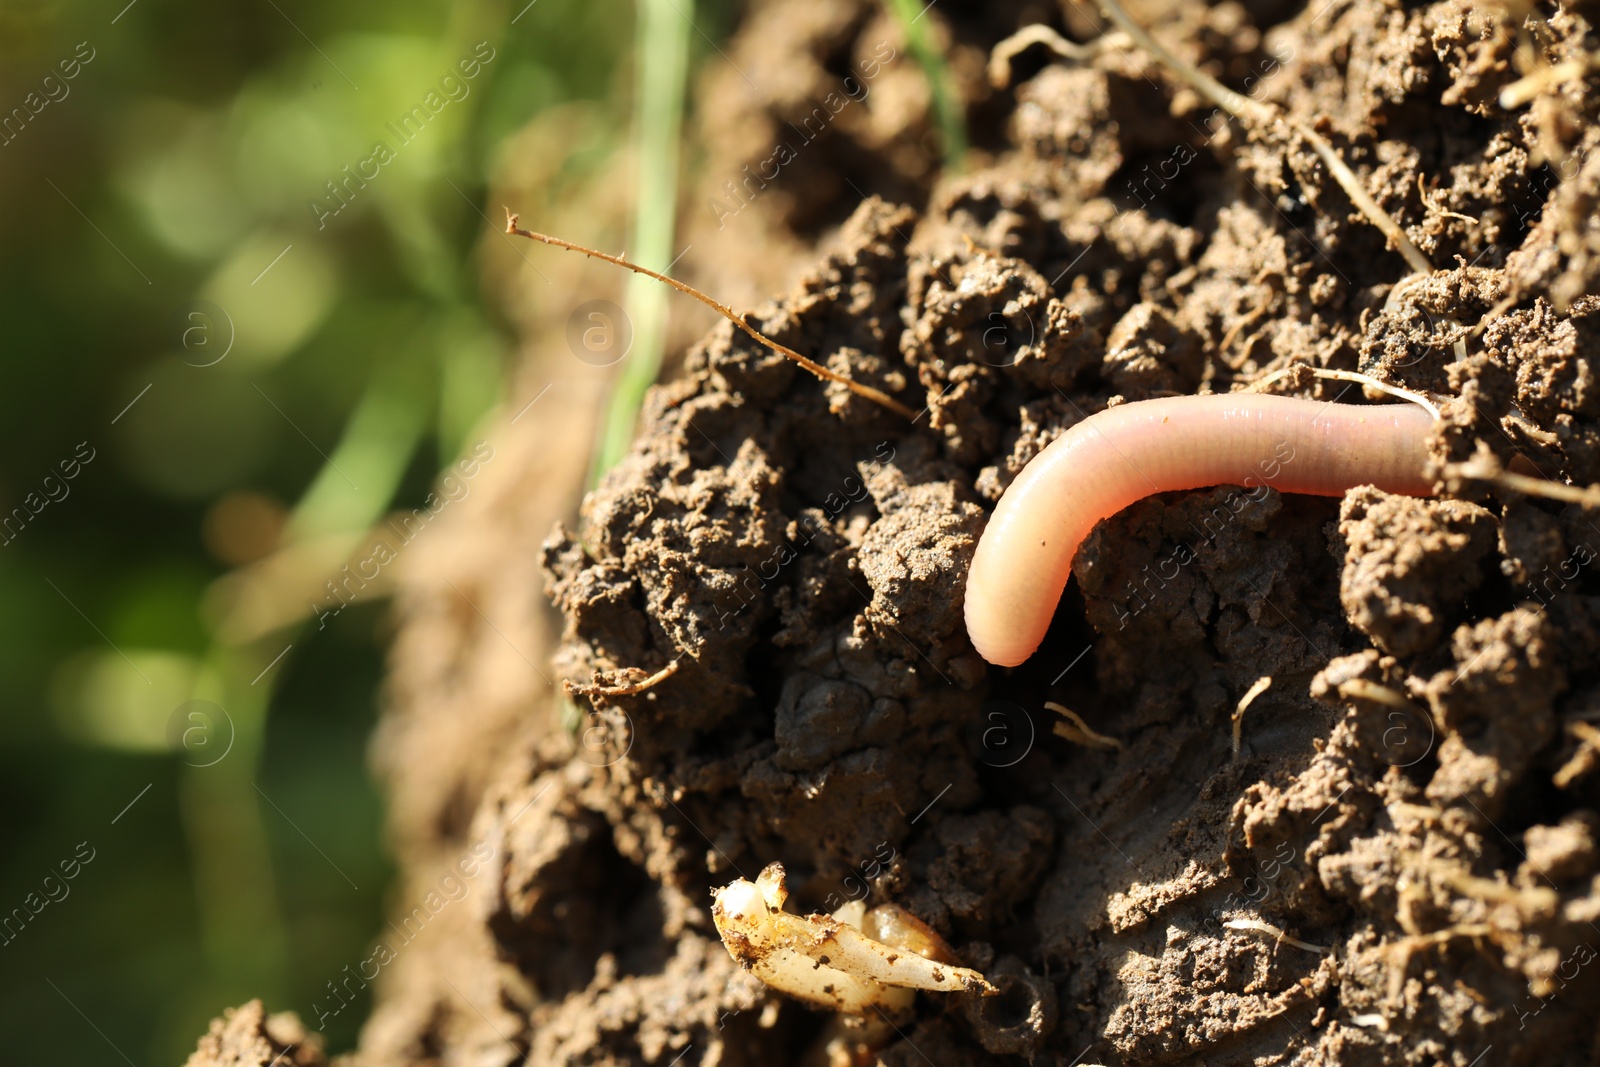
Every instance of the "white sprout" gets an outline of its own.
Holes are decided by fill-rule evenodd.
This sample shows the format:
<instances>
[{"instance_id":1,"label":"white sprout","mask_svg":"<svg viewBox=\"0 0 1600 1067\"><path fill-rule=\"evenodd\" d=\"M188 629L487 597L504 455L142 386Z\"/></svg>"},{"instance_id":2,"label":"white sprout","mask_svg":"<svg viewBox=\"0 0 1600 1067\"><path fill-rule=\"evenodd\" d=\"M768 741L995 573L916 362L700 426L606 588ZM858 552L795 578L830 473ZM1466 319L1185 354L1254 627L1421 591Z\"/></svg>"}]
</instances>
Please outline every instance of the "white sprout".
<instances>
[{"instance_id":1,"label":"white sprout","mask_svg":"<svg viewBox=\"0 0 1600 1067\"><path fill-rule=\"evenodd\" d=\"M769 986L812 1005L859 1015L875 1008L894 1013L910 1005L910 989L981 992L988 995L998 992L979 972L948 963L949 950L940 937L909 913L890 904L866 912L858 905L840 909L840 917L824 915L799 916L783 911L787 895L784 866L776 862L765 867L754 883L741 878L714 892L713 918L720 937L734 959ZM897 944L868 937L855 923Z\"/></svg>"}]
</instances>

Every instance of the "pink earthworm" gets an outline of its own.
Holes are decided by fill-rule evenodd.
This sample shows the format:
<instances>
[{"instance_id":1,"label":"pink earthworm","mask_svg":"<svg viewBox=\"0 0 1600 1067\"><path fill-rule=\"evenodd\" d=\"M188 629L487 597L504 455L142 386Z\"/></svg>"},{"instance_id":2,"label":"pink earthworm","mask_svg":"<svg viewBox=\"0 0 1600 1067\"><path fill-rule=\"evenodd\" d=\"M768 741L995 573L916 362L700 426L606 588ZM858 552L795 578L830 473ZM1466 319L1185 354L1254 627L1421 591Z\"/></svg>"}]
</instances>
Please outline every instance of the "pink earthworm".
<instances>
[{"instance_id":1,"label":"pink earthworm","mask_svg":"<svg viewBox=\"0 0 1600 1067\"><path fill-rule=\"evenodd\" d=\"M965 603L967 630L975 649L991 664L1014 667L1031 656L1043 639L1068 580L1076 551L1098 522L1153 493L1229 484L1268 485L1282 492L1335 496L1363 483L1406 496L1430 496L1433 486L1424 475L1427 436L1435 418L1416 404L1346 405L1266 394L1230 393L1145 400L1108 408L1075 425L1032 460L1004 493L979 541L968 576Z\"/></svg>"}]
</instances>

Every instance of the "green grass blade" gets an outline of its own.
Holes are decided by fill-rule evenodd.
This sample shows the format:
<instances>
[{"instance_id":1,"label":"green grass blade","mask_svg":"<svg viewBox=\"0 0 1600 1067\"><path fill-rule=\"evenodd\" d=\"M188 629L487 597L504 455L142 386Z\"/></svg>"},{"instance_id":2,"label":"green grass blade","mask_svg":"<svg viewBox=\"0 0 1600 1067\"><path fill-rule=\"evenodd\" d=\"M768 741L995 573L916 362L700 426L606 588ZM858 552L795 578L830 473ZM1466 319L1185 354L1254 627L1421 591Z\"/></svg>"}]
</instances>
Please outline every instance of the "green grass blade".
<instances>
[{"instance_id":1,"label":"green grass blade","mask_svg":"<svg viewBox=\"0 0 1600 1067\"><path fill-rule=\"evenodd\" d=\"M636 90L636 122L639 170L630 259L665 274L678 253L673 250L679 153L694 5L692 0L641 0L636 43L639 73ZM637 275L630 277L625 303L633 329L633 343L612 397L600 437L590 482L594 482L625 455L645 392L656 379L662 362L669 291L659 283Z\"/></svg>"}]
</instances>

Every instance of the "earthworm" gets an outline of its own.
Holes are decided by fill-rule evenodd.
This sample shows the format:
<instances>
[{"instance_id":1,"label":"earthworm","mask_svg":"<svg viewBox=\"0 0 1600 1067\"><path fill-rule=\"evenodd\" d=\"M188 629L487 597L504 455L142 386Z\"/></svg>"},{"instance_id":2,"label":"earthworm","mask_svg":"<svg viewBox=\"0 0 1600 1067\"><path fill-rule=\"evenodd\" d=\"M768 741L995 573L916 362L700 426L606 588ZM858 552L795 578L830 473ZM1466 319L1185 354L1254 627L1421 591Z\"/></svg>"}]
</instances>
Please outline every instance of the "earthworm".
<instances>
[{"instance_id":1,"label":"earthworm","mask_svg":"<svg viewBox=\"0 0 1600 1067\"><path fill-rule=\"evenodd\" d=\"M1010 667L1024 662L1044 639L1079 547L1098 522L1152 493L1225 484L1267 485L1284 492L1336 496L1357 485L1372 484L1391 493L1430 496L1433 488L1424 474L1427 435L1435 419L1416 404L1345 405L1273 395L1230 393L1145 400L1108 408L1075 425L1031 460L1002 496L979 541L968 576L964 611L969 638L986 661Z\"/></svg>"}]
</instances>

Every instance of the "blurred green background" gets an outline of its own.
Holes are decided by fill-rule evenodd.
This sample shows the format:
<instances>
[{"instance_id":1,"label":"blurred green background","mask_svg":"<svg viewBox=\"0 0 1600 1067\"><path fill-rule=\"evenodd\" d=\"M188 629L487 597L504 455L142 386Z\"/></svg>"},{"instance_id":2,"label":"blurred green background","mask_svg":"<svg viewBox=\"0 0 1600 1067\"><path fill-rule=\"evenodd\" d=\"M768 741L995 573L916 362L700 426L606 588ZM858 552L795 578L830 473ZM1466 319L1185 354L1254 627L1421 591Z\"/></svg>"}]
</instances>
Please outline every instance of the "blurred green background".
<instances>
[{"instance_id":1,"label":"blurred green background","mask_svg":"<svg viewBox=\"0 0 1600 1067\"><path fill-rule=\"evenodd\" d=\"M385 603L362 603L319 626L303 617L243 630L220 628L218 579L275 551L343 551L390 508L420 506L436 475L503 399L515 344L502 318L484 300L473 250L500 218L485 196L500 145L537 112L568 100L596 100L609 121L596 143L626 141L632 124L634 5L626 0L423 3L418 0L0 3L0 152L5 374L0 441L0 668L5 682L0 754L4 847L0 854L1 1059L15 1063L180 1064L212 1016L255 995L305 1016L343 966L362 958L379 928L392 870L382 842L382 804L365 761L382 669ZM431 90L451 96L407 144L389 129ZM369 1005L359 1002L327 1022L329 1051L350 1049ZM327 189L364 166L342 209ZM701 8L699 25L715 33L727 17ZM457 65L493 52L469 80ZM376 140L391 146L393 159L371 162Z\"/></svg>"}]
</instances>

